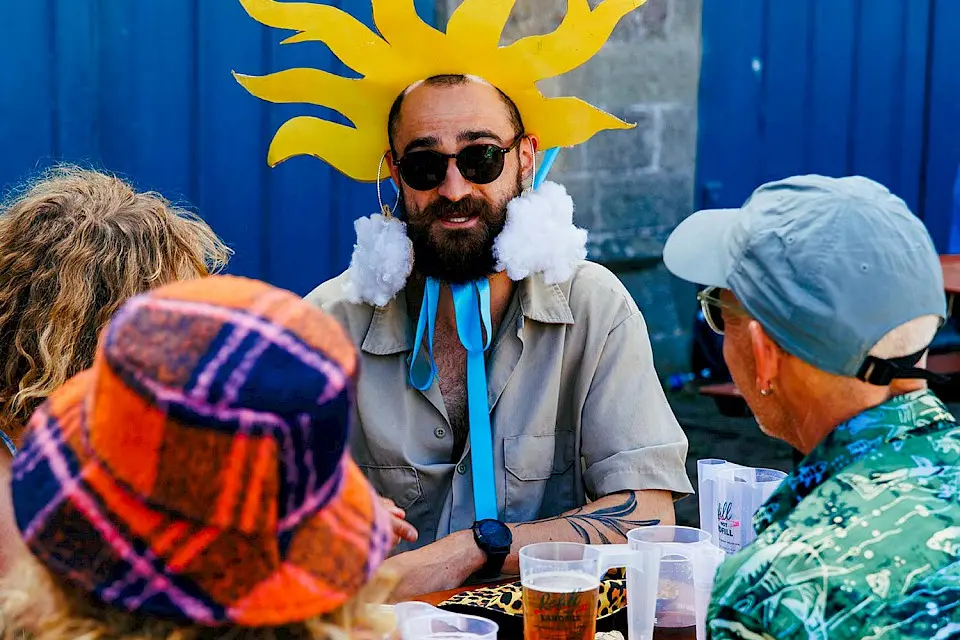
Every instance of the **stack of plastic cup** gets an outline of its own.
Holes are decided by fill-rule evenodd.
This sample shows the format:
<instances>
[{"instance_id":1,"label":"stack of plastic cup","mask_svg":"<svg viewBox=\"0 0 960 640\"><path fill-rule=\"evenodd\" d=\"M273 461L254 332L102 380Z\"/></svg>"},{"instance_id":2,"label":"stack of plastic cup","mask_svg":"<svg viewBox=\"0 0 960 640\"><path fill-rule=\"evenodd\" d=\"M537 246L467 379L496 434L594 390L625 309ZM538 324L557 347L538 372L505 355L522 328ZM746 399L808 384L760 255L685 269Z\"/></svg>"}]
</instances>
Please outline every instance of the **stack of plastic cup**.
<instances>
[{"instance_id":1,"label":"stack of plastic cup","mask_svg":"<svg viewBox=\"0 0 960 640\"><path fill-rule=\"evenodd\" d=\"M698 460L698 484L701 528L711 534L712 541L727 554L734 554L757 538L752 525L753 515L770 497L786 476L784 472L772 469L747 467L719 459Z\"/></svg>"}]
</instances>

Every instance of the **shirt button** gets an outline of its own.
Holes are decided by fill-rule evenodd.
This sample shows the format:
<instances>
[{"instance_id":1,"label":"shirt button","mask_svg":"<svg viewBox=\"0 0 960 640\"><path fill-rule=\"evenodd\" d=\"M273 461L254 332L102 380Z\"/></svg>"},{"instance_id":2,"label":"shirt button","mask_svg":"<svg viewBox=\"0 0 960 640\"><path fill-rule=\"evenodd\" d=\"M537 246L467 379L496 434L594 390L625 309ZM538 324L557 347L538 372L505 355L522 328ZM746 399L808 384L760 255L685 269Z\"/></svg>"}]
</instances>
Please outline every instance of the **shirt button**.
<instances>
[{"instance_id":1,"label":"shirt button","mask_svg":"<svg viewBox=\"0 0 960 640\"><path fill-rule=\"evenodd\" d=\"M457 466L457 470L459 474L463 475L467 472L467 468L465 463L461 463Z\"/></svg>"},{"instance_id":2,"label":"shirt button","mask_svg":"<svg viewBox=\"0 0 960 640\"><path fill-rule=\"evenodd\" d=\"M444 438L446 434L446 430L443 427L439 427L435 429L435 434L436 438L440 439Z\"/></svg>"}]
</instances>

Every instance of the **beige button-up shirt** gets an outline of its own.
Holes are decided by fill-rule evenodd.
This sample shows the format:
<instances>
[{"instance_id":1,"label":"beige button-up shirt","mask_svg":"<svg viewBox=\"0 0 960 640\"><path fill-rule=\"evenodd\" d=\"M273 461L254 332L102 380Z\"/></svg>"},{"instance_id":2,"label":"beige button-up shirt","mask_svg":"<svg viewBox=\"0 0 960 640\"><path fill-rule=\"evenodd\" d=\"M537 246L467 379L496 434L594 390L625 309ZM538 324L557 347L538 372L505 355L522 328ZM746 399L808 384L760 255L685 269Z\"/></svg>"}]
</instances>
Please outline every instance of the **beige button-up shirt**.
<instances>
[{"instance_id":1,"label":"beige button-up shirt","mask_svg":"<svg viewBox=\"0 0 960 640\"><path fill-rule=\"evenodd\" d=\"M566 284L549 285L536 275L519 283L488 356L487 369L498 507L504 522L525 522L558 515L599 497L625 490L669 490L679 495L693 492L684 467L688 443L669 406L654 369L651 346L643 317L621 282L604 267L586 261ZM438 382L422 393L408 383L408 362L413 352L416 318L409 318L405 290L383 308L345 301L342 276L320 286L306 298L341 321L362 353L351 453L375 488L402 508L421 535L416 545L402 544L399 551L425 545L454 531L469 529L475 520L469 442L459 462L451 462L454 440Z\"/></svg>"}]
</instances>

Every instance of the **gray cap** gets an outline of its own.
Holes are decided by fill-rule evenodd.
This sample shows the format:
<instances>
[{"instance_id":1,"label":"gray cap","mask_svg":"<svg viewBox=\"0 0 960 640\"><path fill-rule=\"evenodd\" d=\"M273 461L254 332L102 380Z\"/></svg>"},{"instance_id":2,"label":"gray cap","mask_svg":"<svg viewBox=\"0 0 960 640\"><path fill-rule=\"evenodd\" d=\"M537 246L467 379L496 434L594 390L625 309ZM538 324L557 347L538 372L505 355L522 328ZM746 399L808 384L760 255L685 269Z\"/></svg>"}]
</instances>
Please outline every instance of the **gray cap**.
<instances>
[{"instance_id":1,"label":"gray cap","mask_svg":"<svg viewBox=\"0 0 960 640\"><path fill-rule=\"evenodd\" d=\"M925 227L900 198L878 183L862 177L833 178L813 175L794 177L760 186L740 209L699 211L681 223L666 242L663 259L670 272L687 281L731 290L746 310L784 350L821 370L846 377L857 376L874 346L892 330L922 316L946 317L946 300L939 256Z\"/></svg>"}]
</instances>

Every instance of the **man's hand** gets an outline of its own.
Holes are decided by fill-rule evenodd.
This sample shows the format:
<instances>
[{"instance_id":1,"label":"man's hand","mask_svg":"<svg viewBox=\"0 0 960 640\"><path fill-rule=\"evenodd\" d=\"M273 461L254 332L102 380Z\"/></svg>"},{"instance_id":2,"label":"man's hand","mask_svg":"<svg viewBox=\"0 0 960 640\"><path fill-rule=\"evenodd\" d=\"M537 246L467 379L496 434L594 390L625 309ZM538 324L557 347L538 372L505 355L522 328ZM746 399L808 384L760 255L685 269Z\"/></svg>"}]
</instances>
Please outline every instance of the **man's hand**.
<instances>
[{"instance_id":1,"label":"man's hand","mask_svg":"<svg viewBox=\"0 0 960 640\"><path fill-rule=\"evenodd\" d=\"M379 497L383 506L390 514L392 528L394 536L392 543L393 548L401 541L405 541L413 543L417 541L418 537L418 532L415 527L405 520L405 512L397 506L392 500L383 497Z\"/></svg>"},{"instance_id":2,"label":"man's hand","mask_svg":"<svg viewBox=\"0 0 960 640\"><path fill-rule=\"evenodd\" d=\"M382 568L385 573L389 572L399 579L398 585L391 596L391 600L397 602L430 593L454 589L462 585L472 574L483 566L486 560L485 554L476 545L471 531L460 531L420 549L399 554L386 560Z\"/></svg>"}]
</instances>

